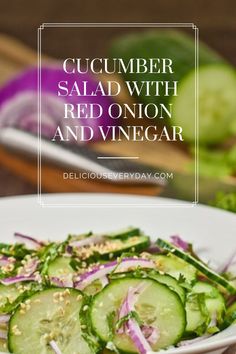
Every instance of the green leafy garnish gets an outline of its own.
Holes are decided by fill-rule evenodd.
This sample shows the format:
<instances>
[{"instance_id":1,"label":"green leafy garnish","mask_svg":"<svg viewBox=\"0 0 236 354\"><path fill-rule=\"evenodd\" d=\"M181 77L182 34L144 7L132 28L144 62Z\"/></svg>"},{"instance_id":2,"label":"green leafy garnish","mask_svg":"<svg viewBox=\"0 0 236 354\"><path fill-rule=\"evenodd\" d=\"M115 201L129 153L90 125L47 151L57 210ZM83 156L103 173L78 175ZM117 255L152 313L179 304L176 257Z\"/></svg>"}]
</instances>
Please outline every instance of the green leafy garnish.
<instances>
[{"instance_id":1,"label":"green leafy garnish","mask_svg":"<svg viewBox=\"0 0 236 354\"><path fill-rule=\"evenodd\" d=\"M140 327L143 324L137 312L135 311L130 311L129 313L118 320L115 327L117 331L118 330L124 325L125 321L126 322L131 319L135 319L135 320L139 325Z\"/></svg>"},{"instance_id":2,"label":"green leafy garnish","mask_svg":"<svg viewBox=\"0 0 236 354\"><path fill-rule=\"evenodd\" d=\"M229 211L236 213L236 193L230 193L218 192L214 200L210 202L210 205L224 210Z\"/></svg>"}]
</instances>

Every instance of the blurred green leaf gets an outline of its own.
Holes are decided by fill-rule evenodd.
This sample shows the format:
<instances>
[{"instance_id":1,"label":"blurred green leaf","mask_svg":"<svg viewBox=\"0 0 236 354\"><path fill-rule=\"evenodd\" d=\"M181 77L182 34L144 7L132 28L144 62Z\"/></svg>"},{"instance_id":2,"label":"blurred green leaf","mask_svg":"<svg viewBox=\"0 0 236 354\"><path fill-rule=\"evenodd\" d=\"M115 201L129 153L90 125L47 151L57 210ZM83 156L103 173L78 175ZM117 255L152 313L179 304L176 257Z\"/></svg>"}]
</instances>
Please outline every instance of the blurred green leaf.
<instances>
[{"instance_id":1,"label":"blurred green leaf","mask_svg":"<svg viewBox=\"0 0 236 354\"><path fill-rule=\"evenodd\" d=\"M234 175L236 172L236 146L234 146L228 150L218 149L208 149L200 146L199 153L199 170L200 176L221 178ZM194 169L194 162L191 162L188 167L192 172ZM192 155L194 150L191 150Z\"/></svg>"},{"instance_id":2,"label":"blurred green leaf","mask_svg":"<svg viewBox=\"0 0 236 354\"><path fill-rule=\"evenodd\" d=\"M211 205L215 207L229 211L236 213L236 192L234 193L228 193L218 192L216 196L215 200L211 201L210 204Z\"/></svg>"}]
</instances>

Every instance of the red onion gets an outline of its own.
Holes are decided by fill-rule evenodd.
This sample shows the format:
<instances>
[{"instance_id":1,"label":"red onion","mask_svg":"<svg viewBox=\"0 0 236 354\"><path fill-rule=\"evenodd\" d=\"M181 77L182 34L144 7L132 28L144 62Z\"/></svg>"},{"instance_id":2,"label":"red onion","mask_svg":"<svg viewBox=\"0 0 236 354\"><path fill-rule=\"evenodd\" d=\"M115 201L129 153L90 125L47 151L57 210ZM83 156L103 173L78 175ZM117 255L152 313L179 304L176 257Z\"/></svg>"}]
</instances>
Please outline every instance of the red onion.
<instances>
[{"instance_id":1,"label":"red onion","mask_svg":"<svg viewBox=\"0 0 236 354\"><path fill-rule=\"evenodd\" d=\"M59 287L73 287L73 281L70 279L68 278L67 280L64 276L63 278L61 277L50 277L50 281L55 285Z\"/></svg>"},{"instance_id":2,"label":"red onion","mask_svg":"<svg viewBox=\"0 0 236 354\"><path fill-rule=\"evenodd\" d=\"M9 285L14 284L19 282L30 281L35 281L37 280L37 276L31 275L16 275L18 276L8 277L10 278L1 279L0 282L1 283L4 285Z\"/></svg>"},{"instance_id":3,"label":"red onion","mask_svg":"<svg viewBox=\"0 0 236 354\"><path fill-rule=\"evenodd\" d=\"M100 278L100 281L102 285L102 289L103 288L109 283L107 276L104 276Z\"/></svg>"},{"instance_id":4,"label":"red onion","mask_svg":"<svg viewBox=\"0 0 236 354\"><path fill-rule=\"evenodd\" d=\"M18 232L15 232L14 235L15 237L21 239L27 246L27 243L30 243L37 247L41 247L45 245L45 243L41 241L39 241L36 239L30 236L22 234Z\"/></svg>"},{"instance_id":5,"label":"red onion","mask_svg":"<svg viewBox=\"0 0 236 354\"><path fill-rule=\"evenodd\" d=\"M130 268L136 267L140 266L144 268L155 268L155 265L153 261L145 259L137 258L125 258L120 261L122 262L115 261L107 263L106 264L94 267L94 269L79 276L78 280L75 283L75 287L81 290L82 290L87 286L94 281L103 277L115 270L120 272L125 271Z\"/></svg>"},{"instance_id":6,"label":"red onion","mask_svg":"<svg viewBox=\"0 0 236 354\"><path fill-rule=\"evenodd\" d=\"M1 330L0 331L0 338L3 339L7 339L7 331Z\"/></svg>"},{"instance_id":7,"label":"red onion","mask_svg":"<svg viewBox=\"0 0 236 354\"><path fill-rule=\"evenodd\" d=\"M161 250L156 244L152 243L151 244L147 249L146 252L153 254L161 253Z\"/></svg>"},{"instance_id":8,"label":"red onion","mask_svg":"<svg viewBox=\"0 0 236 354\"><path fill-rule=\"evenodd\" d=\"M11 264L15 262L15 259L11 257L6 257L8 256L1 255L0 258L0 266L5 266L9 264Z\"/></svg>"},{"instance_id":9,"label":"red onion","mask_svg":"<svg viewBox=\"0 0 236 354\"><path fill-rule=\"evenodd\" d=\"M112 101L110 97L104 96L100 92L95 96L90 95L84 96L79 96L75 95L69 96L58 96L58 83L62 81L67 81L69 92L76 81L81 92L85 81L89 92L95 91L99 81L91 74L82 74L76 73L67 75L60 66L56 64L52 66L42 67L41 72L41 131L42 135L51 139L54 136L57 126L64 121L64 103L75 104L98 104L103 108L103 113L99 119L87 119L85 115L89 112L84 112L82 118L76 119L68 120L67 125L74 125L89 126L93 128L94 134L93 140L101 139L101 135L98 126L111 126L118 125L119 119L113 119L108 116L108 109ZM9 126L16 126L31 132L38 133L37 115L38 113L37 90L37 68L32 68L17 76L0 89L0 127ZM94 106L94 116L98 115L98 106Z\"/></svg>"},{"instance_id":10,"label":"red onion","mask_svg":"<svg viewBox=\"0 0 236 354\"><path fill-rule=\"evenodd\" d=\"M69 246L76 247L82 247L93 244L97 244L100 243L104 241L104 237L100 235L92 235L94 236L90 236L83 239L79 240L72 241L69 245Z\"/></svg>"},{"instance_id":11,"label":"red onion","mask_svg":"<svg viewBox=\"0 0 236 354\"><path fill-rule=\"evenodd\" d=\"M217 269L217 272L220 273L226 273L228 271L230 267L236 263L236 250L235 250L226 262Z\"/></svg>"},{"instance_id":12,"label":"red onion","mask_svg":"<svg viewBox=\"0 0 236 354\"><path fill-rule=\"evenodd\" d=\"M150 344L154 344L158 341L160 337L160 333L158 329L152 326L144 325L142 327L141 325L141 330L144 335L146 339Z\"/></svg>"},{"instance_id":13,"label":"red onion","mask_svg":"<svg viewBox=\"0 0 236 354\"><path fill-rule=\"evenodd\" d=\"M170 237L171 239L171 243L175 246L182 249L183 251L187 251L189 247L189 244L185 241L179 236L177 235L175 235Z\"/></svg>"},{"instance_id":14,"label":"red onion","mask_svg":"<svg viewBox=\"0 0 236 354\"><path fill-rule=\"evenodd\" d=\"M9 320L10 319L10 315L6 314L2 315L0 315L0 323L2 324L3 323L7 323Z\"/></svg>"},{"instance_id":15,"label":"red onion","mask_svg":"<svg viewBox=\"0 0 236 354\"><path fill-rule=\"evenodd\" d=\"M130 319L126 322L128 323L124 325L124 331L128 333L134 344L138 350L140 354L145 354L150 351L152 351L152 349L144 335L136 320L134 319ZM144 283L140 283L137 287L133 288L129 288L128 293L121 307L121 311L118 317L121 318L120 315L123 314L127 315L130 312L135 310L134 306L138 296L142 292L144 291L145 287L146 287ZM126 312L125 310L126 307Z\"/></svg>"},{"instance_id":16,"label":"red onion","mask_svg":"<svg viewBox=\"0 0 236 354\"><path fill-rule=\"evenodd\" d=\"M51 347L55 354L62 354L62 353L57 344L54 340L51 340L49 343Z\"/></svg>"},{"instance_id":17,"label":"red onion","mask_svg":"<svg viewBox=\"0 0 236 354\"><path fill-rule=\"evenodd\" d=\"M32 259L27 260L24 266L21 270L18 275L23 275L28 276L33 274L37 269L39 263L40 263L38 259L34 258L30 258Z\"/></svg>"},{"instance_id":18,"label":"red onion","mask_svg":"<svg viewBox=\"0 0 236 354\"><path fill-rule=\"evenodd\" d=\"M128 325L129 335L140 354L145 354L148 352L152 352L152 349L145 337L136 321L132 319L128 320Z\"/></svg>"}]
</instances>

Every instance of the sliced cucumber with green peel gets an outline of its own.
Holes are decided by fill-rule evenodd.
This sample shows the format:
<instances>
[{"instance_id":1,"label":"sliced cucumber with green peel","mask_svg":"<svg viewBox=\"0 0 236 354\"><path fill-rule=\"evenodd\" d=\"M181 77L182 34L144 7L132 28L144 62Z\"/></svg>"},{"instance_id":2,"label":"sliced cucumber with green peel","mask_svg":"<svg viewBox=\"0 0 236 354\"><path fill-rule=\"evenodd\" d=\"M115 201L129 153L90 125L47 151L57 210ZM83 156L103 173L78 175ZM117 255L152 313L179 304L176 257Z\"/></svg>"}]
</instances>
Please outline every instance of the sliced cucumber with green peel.
<instances>
[{"instance_id":1,"label":"sliced cucumber with green peel","mask_svg":"<svg viewBox=\"0 0 236 354\"><path fill-rule=\"evenodd\" d=\"M222 323L221 330L222 330L228 327L233 324L236 324L236 302L229 306L226 312L226 315L223 324Z\"/></svg>"},{"instance_id":2,"label":"sliced cucumber with green peel","mask_svg":"<svg viewBox=\"0 0 236 354\"><path fill-rule=\"evenodd\" d=\"M150 240L148 236L131 236L131 237L123 239L116 238L112 239L107 239L104 243L88 246L86 249L82 248L76 250L76 254L79 258L83 260L87 260L91 259L93 261L98 259L101 260L110 260L115 258L123 253L130 252L134 253L137 252L141 252L147 248L150 244Z\"/></svg>"},{"instance_id":3,"label":"sliced cucumber with green peel","mask_svg":"<svg viewBox=\"0 0 236 354\"><path fill-rule=\"evenodd\" d=\"M190 264L179 258L171 254L167 254L169 255L157 255L152 257L152 258L155 262L158 270L171 275L173 277L177 279L177 280L182 276L184 277L186 281L191 282L196 280L197 273L196 268L195 268Z\"/></svg>"},{"instance_id":4,"label":"sliced cucumber with green peel","mask_svg":"<svg viewBox=\"0 0 236 354\"><path fill-rule=\"evenodd\" d=\"M165 285L153 279L126 278L112 280L110 284L104 288L101 292L94 297L90 313L92 326L97 335L105 342L109 342L111 331L109 317L113 312L115 316L113 323L114 337L112 340L117 349L127 353L138 353L136 347L127 334L118 334L115 329L115 325L117 322L117 314L130 288L134 288L140 285L144 286L144 290L139 295L135 304L135 310L142 323L152 326L158 329L160 336L156 343L151 345L154 351L173 345L179 341L185 329L186 323L185 310L182 302L179 296L173 291Z\"/></svg>"},{"instance_id":5,"label":"sliced cucumber with green peel","mask_svg":"<svg viewBox=\"0 0 236 354\"><path fill-rule=\"evenodd\" d=\"M194 333L198 335L203 335L205 332L210 321L210 319L205 302L205 298L204 295L191 293L187 296L186 307L187 324L186 327L186 334L190 335L188 334Z\"/></svg>"},{"instance_id":6,"label":"sliced cucumber with green peel","mask_svg":"<svg viewBox=\"0 0 236 354\"><path fill-rule=\"evenodd\" d=\"M105 246L104 249L99 252L101 257L101 259L111 259L122 254L122 253L129 252L140 252L146 249L150 244L150 240L148 236L133 236L126 239L122 240L117 239L109 241L108 242L108 247L107 251Z\"/></svg>"},{"instance_id":7,"label":"sliced cucumber with green peel","mask_svg":"<svg viewBox=\"0 0 236 354\"><path fill-rule=\"evenodd\" d=\"M228 308L226 314L227 316L232 314L235 313L236 313L236 302L234 303L230 306Z\"/></svg>"},{"instance_id":8,"label":"sliced cucumber with green peel","mask_svg":"<svg viewBox=\"0 0 236 354\"><path fill-rule=\"evenodd\" d=\"M9 301L9 303L13 303L15 299L19 296L19 291L15 285L11 285L7 286L3 285L0 285L0 313L4 313L4 311L1 311L1 308L4 308L4 304L5 306Z\"/></svg>"},{"instance_id":9,"label":"sliced cucumber with green peel","mask_svg":"<svg viewBox=\"0 0 236 354\"><path fill-rule=\"evenodd\" d=\"M70 266L71 258L72 257L64 257L60 256L62 257L58 257L53 261L49 264L48 271L48 275L51 277L59 277L69 275L74 273L74 271L72 267Z\"/></svg>"},{"instance_id":10,"label":"sliced cucumber with green peel","mask_svg":"<svg viewBox=\"0 0 236 354\"><path fill-rule=\"evenodd\" d=\"M35 294L32 296L17 309L11 318L9 325L8 344L10 352L18 354L50 354L53 352L50 344L51 339L55 341L58 347L63 354L69 354L73 353L78 354L92 354L93 352L84 338L80 320L80 311L83 305L83 295L79 290L71 289L51 288Z\"/></svg>"},{"instance_id":11,"label":"sliced cucumber with green peel","mask_svg":"<svg viewBox=\"0 0 236 354\"><path fill-rule=\"evenodd\" d=\"M100 280L98 279L94 281L83 290L85 294L90 295L94 295L101 291L104 286Z\"/></svg>"},{"instance_id":12,"label":"sliced cucumber with green peel","mask_svg":"<svg viewBox=\"0 0 236 354\"><path fill-rule=\"evenodd\" d=\"M203 274L212 281L219 285L220 285L225 288L228 292L232 294L236 294L236 289L231 283L208 267L189 254L176 247L170 243L161 239L158 239L156 243L161 248L170 252L179 258L183 260L193 266L200 272Z\"/></svg>"},{"instance_id":13,"label":"sliced cucumber with green peel","mask_svg":"<svg viewBox=\"0 0 236 354\"><path fill-rule=\"evenodd\" d=\"M139 228L133 227L129 227L124 229L123 229L113 232L112 232L105 234L105 236L113 238L125 238L135 236L140 236L141 233Z\"/></svg>"},{"instance_id":14,"label":"sliced cucumber with green peel","mask_svg":"<svg viewBox=\"0 0 236 354\"><path fill-rule=\"evenodd\" d=\"M149 272L148 273L148 277L149 277L158 281L163 284L167 285L170 289L176 292L179 296L183 303L185 303L186 297L186 292L184 288L180 285L176 279L170 275L164 274L160 274L159 272L151 271Z\"/></svg>"},{"instance_id":15,"label":"sliced cucumber with green peel","mask_svg":"<svg viewBox=\"0 0 236 354\"><path fill-rule=\"evenodd\" d=\"M156 280L162 284L163 284L167 285L170 289L176 292L179 296L182 302L185 303L186 297L186 292L185 290L179 283L176 279L168 274L161 274L160 272L153 270L141 270L139 268L137 272L133 272L127 271L129 272L115 273L113 274L108 278L113 279L118 279L127 277L130 278L132 277L137 278L150 278Z\"/></svg>"},{"instance_id":16,"label":"sliced cucumber with green peel","mask_svg":"<svg viewBox=\"0 0 236 354\"><path fill-rule=\"evenodd\" d=\"M1 284L0 287L0 314L3 313L5 313L4 306L8 304L12 304L23 291L29 289L30 287L30 283L24 282L26 283L19 283L6 286Z\"/></svg>"},{"instance_id":17,"label":"sliced cucumber with green peel","mask_svg":"<svg viewBox=\"0 0 236 354\"><path fill-rule=\"evenodd\" d=\"M199 94L199 142L203 144L214 144L219 142L231 135L236 114L236 73L234 69L227 65L212 65L199 67L199 79L200 83ZM196 107L195 104L196 99L195 92L195 71L191 71L180 83L179 86L178 96L172 97L171 102L173 106L172 115L172 123L183 127L183 138L188 141L193 142L196 138L196 133L194 120Z\"/></svg>"},{"instance_id":18,"label":"sliced cucumber with green peel","mask_svg":"<svg viewBox=\"0 0 236 354\"><path fill-rule=\"evenodd\" d=\"M225 301L223 297L217 288L210 284L205 282L197 282L193 287L192 292L195 293L201 293L205 295L205 303L211 319L217 318L216 319L218 324L221 323L226 310Z\"/></svg>"}]
</instances>

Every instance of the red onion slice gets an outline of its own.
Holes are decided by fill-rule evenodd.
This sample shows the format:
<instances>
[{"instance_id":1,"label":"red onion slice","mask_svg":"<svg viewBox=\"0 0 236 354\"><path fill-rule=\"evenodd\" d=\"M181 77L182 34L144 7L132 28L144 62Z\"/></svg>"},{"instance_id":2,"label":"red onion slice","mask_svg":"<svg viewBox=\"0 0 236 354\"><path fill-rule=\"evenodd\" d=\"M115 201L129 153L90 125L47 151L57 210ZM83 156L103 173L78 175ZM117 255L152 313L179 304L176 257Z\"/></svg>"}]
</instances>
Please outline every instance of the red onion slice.
<instances>
[{"instance_id":1,"label":"red onion slice","mask_svg":"<svg viewBox=\"0 0 236 354\"><path fill-rule=\"evenodd\" d=\"M1 330L0 331L0 338L3 339L7 339L7 331Z\"/></svg>"},{"instance_id":2,"label":"red onion slice","mask_svg":"<svg viewBox=\"0 0 236 354\"><path fill-rule=\"evenodd\" d=\"M236 261L236 249L229 258L224 264L219 267L218 266L217 272L220 273L226 273L229 269Z\"/></svg>"},{"instance_id":3,"label":"red onion slice","mask_svg":"<svg viewBox=\"0 0 236 354\"><path fill-rule=\"evenodd\" d=\"M183 251L187 251L189 247L189 246L188 242L184 241L180 236L176 235L170 237L171 241L172 244L177 247L183 250Z\"/></svg>"},{"instance_id":4,"label":"red onion slice","mask_svg":"<svg viewBox=\"0 0 236 354\"><path fill-rule=\"evenodd\" d=\"M17 275L29 276L33 274L37 269L38 265L40 262L39 260L35 258L32 258L28 260L27 261L24 266L21 270L19 274Z\"/></svg>"},{"instance_id":5,"label":"red onion slice","mask_svg":"<svg viewBox=\"0 0 236 354\"><path fill-rule=\"evenodd\" d=\"M6 314L4 315L0 315L0 323L3 324L8 322L10 318L10 315Z\"/></svg>"},{"instance_id":6,"label":"red onion slice","mask_svg":"<svg viewBox=\"0 0 236 354\"><path fill-rule=\"evenodd\" d=\"M128 324L127 326L129 331L129 335L140 354L145 354L148 352L152 352L152 349L141 330L141 329L136 321L132 319L130 319L129 321L128 319Z\"/></svg>"},{"instance_id":7,"label":"red onion slice","mask_svg":"<svg viewBox=\"0 0 236 354\"><path fill-rule=\"evenodd\" d=\"M62 354L62 353L57 344L54 340L51 340L49 343L51 347L55 354Z\"/></svg>"},{"instance_id":8,"label":"red onion slice","mask_svg":"<svg viewBox=\"0 0 236 354\"><path fill-rule=\"evenodd\" d=\"M117 261L110 262L100 266L96 267L90 271L80 275L77 281L75 281L75 287L78 289L82 290L94 281L99 279L105 276L115 270L120 272L125 271L130 268L134 268L139 266L145 268L155 268L155 265L153 261L145 259L133 258L124 258L120 263Z\"/></svg>"},{"instance_id":9,"label":"red onion slice","mask_svg":"<svg viewBox=\"0 0 236 354\"><path fill-rule=\"evenodd\" d=\"M107 276L103 276L105 277L101 277L100 279L101 285L102 283L102 288L104 288L109 282Z\"/></svg>"},{"instance_id":10,"label":"red onion slice","mask_svg":"<svg viewBox=\"0 0 236 354\"><path fill-rule=\"evenodd\" d=\"M141 330L144 335L146 339L150 344L154 344L159 340L160 336L160 331L155 327L146 325L142 325L144 326L141 326Z\"/></svg>"},{"instance_id":11,"label":"red onion slice","mask_svg":"<svg viewBox=\"0 0 236 354\"><path fill-rule=\"evenodd\" d=\"M100 235L93 235L95 236L90 236L80 240L72 241L69 245L73 247L78 247L76 248L82 247L93 244L97 244L102 242L104 241L104 237Z\"/></svg>"},{"instance_id":12,"label":"red onion slice","mask_svg":"<svg viewBox=\"0 0 236 354\"><path fill-rule=\"evenodd\" d=\"M41 68L41 118L42 122L41 129L42 135L50 139L54 136L56 128L62 122L64 114L64 103L76 104L94 104L94 116L98 116L100 111L99 106L102 107L102 113L100 119L87 119L86 112L80 112L82 117L76 121L77 125L88 126L92 128L94 132L93 140L101 140L101 134L99 128L100 125L105 127L110 126L115 126L119 124L119 119L112 119L107 113L111 104L113 101L111 97L105 96L100 92L94 96L89 93L96 92L99 82L95 76L91 74L80 74L76 73L68 75L61 67L56 64ZM0 127L11 126L16 126L28 131L37 133L38 128L37 119L38 108L37 101L37 77L38 71L35 66L21 73L10 81L0 89ZM75 82L82 93L85 81L87 85L87 91L84 96L72 95L68 94L66 97L58 96L58 83L63 81L68 83L68 87L69 93ZM69 126L74 126L75 122L67 122ZM85 139L89 138L88 134L85 129Z\"/></svg>"},{"instance_id":13,"label":"red onion slice","mask_svg":"<svg viewBox=\"0 0 236 354\"><path fill-rule=\"evenodd\" d=\"M68 279L64 277L63 278L57 277L50 277L50 281L55 285L59 287L65 288L63 287L68 287L72 288L73 286L73 282L72 280L68 278Z\"/></svg>"},{"instance_id":14,"label":"red onion slice","mask_svg":"<svg viewBox=\"0 0 236 354\"><path fill-rule=\"evenodd\" d=\"M16 276L3 279L0 280L0 283L7 286L8 285L14 284L19 282L30 281L36 281L38 280L38 276L32 275L18 275Z\"/></svg>"},{"instance_id":15,"label":"red onion slice","mask_svg":"<svg viewBox=\"0 0 236 354\"><path fill-rule=\"evenodd\" d=\"M27 243L30 243L37 247L41 247L45 245L45 243L41 241L39 241L36 239L30 236L22 234L18 232L15 232L14 235L15 237L21 239L27 246Z\"/></svg>"},{"instance_id":16,"label":"red onion slice","mask_svg":"<svg viewBox=\"0 0 236 354\"><path fill-rule=\"evenodd\" d=\"M148 352L152 351L152 349L150 345L144 335L136 320L134 319L129 319L124 327L124 331L128 333L128 334L132 340L135 346L138 350L140 354L145 354ZM125 315L135 310L134 306L138 296L145 290L146 286L143 282L136 287L134 288L130 288L126 297L123 303L124 305L121 306L122 311L120 312L125 313ZM124 310L124 309L126 306L126 314Z\"/></svg>"},{"instance_id":17,"label":"red onion slice","mask_svg":"<svg viewBox=\"0 0 236 354\"><path fill-rule=\"evenodd\" d=\"M0 266L8 266L6 265L11 264L15 262L15 259L11 257L6 257L8 256L1 255L0 258Z\"/></svg>"}]
</instances>

